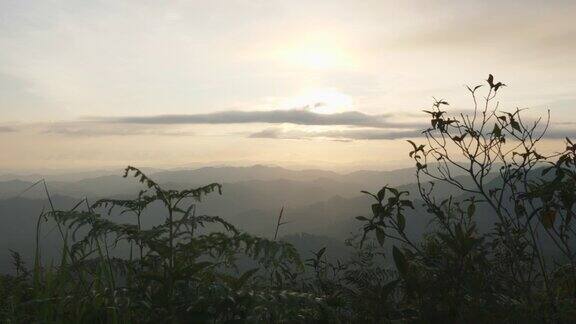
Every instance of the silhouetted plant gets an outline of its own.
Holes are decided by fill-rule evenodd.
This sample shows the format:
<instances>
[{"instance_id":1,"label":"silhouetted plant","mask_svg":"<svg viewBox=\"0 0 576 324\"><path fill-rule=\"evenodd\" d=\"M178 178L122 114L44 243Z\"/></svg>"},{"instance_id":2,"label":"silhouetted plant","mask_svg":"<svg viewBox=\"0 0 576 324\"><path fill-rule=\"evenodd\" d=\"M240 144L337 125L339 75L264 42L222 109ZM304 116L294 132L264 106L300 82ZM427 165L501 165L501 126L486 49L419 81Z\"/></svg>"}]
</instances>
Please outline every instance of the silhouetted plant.
<instances>
[{"instance_id":1,"label":"silhouetted plant","mask_svg":"<svg viewBox=\"0 0 576 324\"><path fill-rule=\"evenodd\" d=\"M124 177L132 174L149 189L140 192L135 200L102 199L91 205L82 210L77 207L67 211L54 210L46 213L45 217L55 220L63 232L64 247L61 264L57 267L37 267L35 275L39 279L23 307L31 318L79 322L129 322L235 320L262 316L255 307L267 296L288 296L296 303L307 304L290 310L283 308L273 309L267 304L267 317L300 316L301 311L315 317L322 302L305 294L270 289L255 293L247 284L258 276L268 277L265 272L272 272L282 277L280 269L289 273L301 271L303 265L295 249L285 242L268 240L241 232L220 217L196 214L196 204L205 195L216 191L221 193L221 185L215 183L194 189L179 190L166 190L135 167L127 167ZM165 221L148 229L142 228L141 219L144 211L152 204L159 202L164 206ZM126 243L138 246L140 255L126 259L113 256L114 248ZM256 261L257 268L237 274L237 259L241 254ZM113 219L127 213L133 213L137 218L136 224L118 222ZM14 254L19 276L26 274L18 254ZM200 231L206 225L220 225L222 231ZM104 217L96 211L104 207L109 217ZM15 312L13 320L19 322L22 312ZM88 285L82 285L80 276L75 274L81 273L82 280L87 280ZM118 208L119 214L112 214Z\"/></svg>"},{"instance_id":2,"label":"silhouetted plant","mask_svg":"<svg viewBox=\"0 0 576 324\"><path fill-rule=\"evenodd\" d=\"M575 277L574 230L572 221L576 199L575 182L574 145L568 138L565 153L547 156L537 152L537 145L548 129L548 119L543 124L540 118L530 123L524 119L519 108L512 112L502 112L494 101L498 91L505 84L496 82L491 74L487 80L489 88L481 104L477 97L480 86L468 87L475 106L470 114L452 114L446 108L449 104L444 100L435 100L432 109L423 111L430 116L431 127L422 132L427 142L421 145L409 140L412 148L409 154L415 161L419 192L424 208L432 217L433 229L421 243L410 240L405 233L406 223L405 207L413 208L411 201L402 199L407 193L385 187L373 196L377 203L372 205L373 214L372 218L358 217L364 223L364 235L373 231L381 245L388 237L399 243L403 248L394 247L392 252L398 273L401 277L406 300L418 310L420 318L427 321L463 322L482 319L486 321L493 319L508 321L521 319L554 322L572 318L560 309L575 303ZM457 199L452 197L437 199L433 188L439 182L459 189L464 194ZM492 217L494 227L480 232L475 224L480 217ZM553 276L560 279L570 291L559 292ZM551 241L554 251L543 250ZM479 208L486 211L480 216L475 212ZM386 193L392 193L391 197L385 200Z\"/></svg>"}]
</instances>

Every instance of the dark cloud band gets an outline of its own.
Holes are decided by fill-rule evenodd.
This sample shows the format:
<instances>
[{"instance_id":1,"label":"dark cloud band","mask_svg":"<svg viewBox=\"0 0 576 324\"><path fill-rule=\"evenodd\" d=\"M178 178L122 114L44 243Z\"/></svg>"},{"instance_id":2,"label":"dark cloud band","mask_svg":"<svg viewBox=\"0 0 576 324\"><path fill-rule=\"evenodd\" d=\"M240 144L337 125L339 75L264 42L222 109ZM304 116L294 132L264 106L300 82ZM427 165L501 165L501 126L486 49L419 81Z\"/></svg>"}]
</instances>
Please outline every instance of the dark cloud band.
<instances>
[{"instance_id":1,"label":"dark cloud band","mask_svg":"<svg viewBox=\"0 0 576 324\"><path fill-rule=\"evenodd\" d=\"M232 124L255 123L281 124L286 123L299 125L340 126L353 126L383 128L419 128L423 127L423 123L405 123L389 122L390 115L370 115L355 111L329 114L321 114L303 109L293 109L291 110L251 111L227 111L205 114L171 115L143 116L135 116L112 118L94 118L91 120L96 120L117 123L142 124Z\"/></svg>"},{"instance_id":2,"label":"dark cloud band","mask_svg":"<svg viewBox=\"0 0 576 324\"><path fill-rule=\"evenodd\" d=\"M4 133L15 132L18 130L16 128L7 126L0 126L0 133Z\"/></svg>"},{"instance_id":3,"label":"dark cloud band","mask_svg":"<svg viewBox=\"0 0 576 324\"><path fill-rule=\"evenodd\" d=\"M378 129L355 129L337 130L313 131L315 132L299 130L284 130L280 128L269 128L252 134L248 137L255 138L288 139L301 139L322 138L338 140L389 140L405 138L412 138L422 136L421 131L415 130L407 130L393 131Z\"/></svg>"}]
</instances>

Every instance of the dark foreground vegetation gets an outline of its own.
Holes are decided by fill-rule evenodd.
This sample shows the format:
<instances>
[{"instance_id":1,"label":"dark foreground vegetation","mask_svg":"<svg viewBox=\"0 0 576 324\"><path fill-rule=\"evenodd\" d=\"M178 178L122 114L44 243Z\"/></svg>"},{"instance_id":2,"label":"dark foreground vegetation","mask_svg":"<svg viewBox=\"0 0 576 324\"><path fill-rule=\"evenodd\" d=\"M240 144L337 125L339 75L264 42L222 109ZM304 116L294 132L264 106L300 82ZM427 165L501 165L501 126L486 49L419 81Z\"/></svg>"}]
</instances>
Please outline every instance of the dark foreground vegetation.
<instances>
[{"instance_id":1,"label":"dark foreground vegetation","mask_svg":"<svg viewBox=\"0 0 576 324\"><path fill-rule=\"evenodd\" d=\"M547 157L538 147L546 132L548 121L526 119L521 110L502 112L494 98L504 85L490 77L486 86L469 88L474 105L468 114L451 114L445 100L436 100L429 112L432 127L423 131L424 144L411 142L410 156L415 160L419 193L412 193L385 186L377 193L364 192L373 197L372 215L356 216L360 235L345 241L356 252L350 258L332 262L326 256L331 252L323 248L304 261L292 245L281 240L258 237L242 232L222 218L198 214L196 207L204 195L221 193L221 185L216 183L190 190L167 190L134 167L127 167L125 177L134 176L148 187L132 200L103 199L91 204L86 198L70 210L58 210L51 204L37 219L38 234L46 220L54 221L63 241L60 262L43 262L41 236L37 235L34 265L24 264L19 254L13 252L15 273L0 277L0 316L3 322L18 323L393 323L576 323L576 267L574 218L576 207L576 145L566 137L566 147ZM407 235L414 209L421 209L430 219L428 231L416 240ZM165 221L153 227L141 226L141 217L148 206L163 204ZM434 186L439 184L454 186L464 194L460 198L436 196ZM466 178L453 176L456 171L466 174Z\"/></svg>"}]
</instances>

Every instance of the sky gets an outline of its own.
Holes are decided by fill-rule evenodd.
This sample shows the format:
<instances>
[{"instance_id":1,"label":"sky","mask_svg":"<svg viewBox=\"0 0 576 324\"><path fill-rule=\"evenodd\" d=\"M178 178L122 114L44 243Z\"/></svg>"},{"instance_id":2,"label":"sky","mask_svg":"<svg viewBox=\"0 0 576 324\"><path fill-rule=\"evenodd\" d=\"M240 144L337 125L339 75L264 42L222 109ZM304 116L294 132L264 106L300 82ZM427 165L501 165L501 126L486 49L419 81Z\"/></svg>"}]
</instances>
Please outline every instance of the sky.
<instances>
[{"instance_id":1,"label":"sky","mask_svg":"<svg viewBox=\"0 0 576 324\"><path fill-rule=\"evenodd\" d=\"M446 99L454 111L470 109L472 103L464 85L482 84L489 73L508 85L499 95L502 110L529 107L533 117L551 111L553 131L548 145L561 147L560 138L575 127L576 82L575 1L413 1L263 0L191 1L113 0L107 1L1 0L0 7L0 171L117 168L128 164L151 167L270 164L296 168L353 169L389 169L409 165L407 138L414 138L426 124L422 110L430 107L434 96Z\"/></svg>"}]
</instances>

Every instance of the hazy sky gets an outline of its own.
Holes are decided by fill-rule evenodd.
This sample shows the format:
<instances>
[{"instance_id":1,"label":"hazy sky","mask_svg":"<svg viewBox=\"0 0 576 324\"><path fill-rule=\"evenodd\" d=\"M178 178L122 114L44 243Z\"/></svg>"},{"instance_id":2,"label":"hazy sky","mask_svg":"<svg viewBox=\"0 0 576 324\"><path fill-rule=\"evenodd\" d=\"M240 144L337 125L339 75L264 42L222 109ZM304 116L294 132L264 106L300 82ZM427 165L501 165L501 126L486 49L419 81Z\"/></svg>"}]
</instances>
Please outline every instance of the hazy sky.
<instances>
[{"instance_id":1,"label":"hazy sky","mask_svg":"<svg viewBox=\"0 0 576 324\"><path fill-rule=\"evenodd\" d=\"M313 1L239 0L215 1L52 1L0 0L0 170L16 170L50 168L106 168L131 164L160 167L185 165L270 163L288 166L310 166L330 168L390 168L406 164L408 147L403 139L413 136L422 123L421 110L431 105L433 95L447 99L454 110L471 108L463 85L481 83L490 72L509 85L501 91L502 108L532 107L531 114L540 114L550 107L555 130L568 131L575 128L576 80L576 1Z\"/></svg>"}]
</instances>

